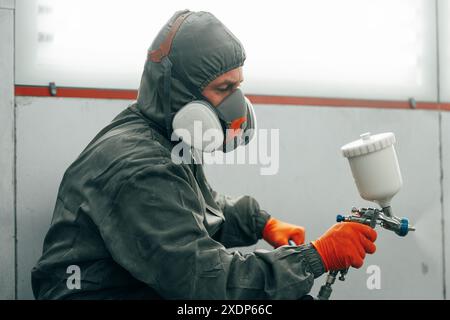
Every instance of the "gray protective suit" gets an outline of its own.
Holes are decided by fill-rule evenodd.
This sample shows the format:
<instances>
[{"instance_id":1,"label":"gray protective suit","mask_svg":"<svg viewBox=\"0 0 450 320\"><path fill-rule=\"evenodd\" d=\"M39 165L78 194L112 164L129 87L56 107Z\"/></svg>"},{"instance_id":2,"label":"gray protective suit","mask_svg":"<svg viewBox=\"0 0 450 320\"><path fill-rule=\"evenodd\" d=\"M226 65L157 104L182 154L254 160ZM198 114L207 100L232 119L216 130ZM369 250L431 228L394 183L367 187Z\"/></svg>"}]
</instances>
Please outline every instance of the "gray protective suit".
<instances>
[{"instance_id":1,"label":"gray protective suit","mask_svg":"<svg viewBox=\"0 0 450 320\"><path fill-rule=\"evenodd\" d=\"M35 297L41 299L127 299L131 298L206 299L298 299L310 291L314 278L325 272L321 259L312 245L284 246L272 251L258 251L244 255L237 251L231 253L225 248L253 245L262 237L262 230L269 217L252 197L245 196L234 199L215 193L208 184L200 164L174 164L171 160L171 150L175 143L168 139L163 108L164 66L147 60L143 74L137 101L121 113L95 137L65 173L61 183L50 228L45 238L43 254L32 271L32 284ZM209 82L225 72L243 65L246 56L240 42L211 13L197 12L192 14L183 22L174 39L169 57L173 66L170 76L171 86L171 116L188 102L200 98L198 94ZM166 36L171 24L181 12L177 12L162 29L150 49L157 48ZM79 266L81 273L80 289L73 288L74 281L71 265Z\"/></svg>"}]
</instances>

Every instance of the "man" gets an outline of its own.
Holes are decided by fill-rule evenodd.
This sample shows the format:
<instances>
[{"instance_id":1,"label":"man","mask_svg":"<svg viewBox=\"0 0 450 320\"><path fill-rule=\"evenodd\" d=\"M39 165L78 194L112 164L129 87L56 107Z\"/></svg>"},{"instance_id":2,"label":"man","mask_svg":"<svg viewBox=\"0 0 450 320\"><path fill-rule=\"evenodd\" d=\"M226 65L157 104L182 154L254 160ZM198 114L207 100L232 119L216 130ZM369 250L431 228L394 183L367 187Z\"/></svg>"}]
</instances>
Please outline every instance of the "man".
<instances>
[{"instance_id":1,"label":"man","mask_svg":"<svg viewBox=\"0 0 450 320\"><path fill-rule=\"evenodd\" d=\"M210 13L183 11L176 13L162 29L151 46L142 77L137 102L125 110L100 132L66 171L60 186L51 226L45 239L43 254L32 272L32 281L35 297L41 299L149 299L154 298L177 299L299 299L310 291L314 280L326 271L361 266L366 253L374 253L376 232L367 226L351 223L342 223L334 226L320 238L304 245L304 228L279 221L260 209L256 200L248 196L232 199L214 192L208 184L200 164L173 162L171 153L175 143L170 138L175 127L182 123L172 120L193 101L204 101L211 105L202 111L216 113L222 126L242 133L250 121L248 108L244 109L229 101L242 101L239 86L243 79L242 66L245 59L244 49L236 37ZM253 245L262 237L277 249L270 251L258 251L244 255L237 251L229 253L225 248ZM80 269L80 285L75 288L67 285L70 265ZM235 120L243 117L238 126L234 126ZM298 245L287 245L290 239Z\"/></svg>"}]
</instances>

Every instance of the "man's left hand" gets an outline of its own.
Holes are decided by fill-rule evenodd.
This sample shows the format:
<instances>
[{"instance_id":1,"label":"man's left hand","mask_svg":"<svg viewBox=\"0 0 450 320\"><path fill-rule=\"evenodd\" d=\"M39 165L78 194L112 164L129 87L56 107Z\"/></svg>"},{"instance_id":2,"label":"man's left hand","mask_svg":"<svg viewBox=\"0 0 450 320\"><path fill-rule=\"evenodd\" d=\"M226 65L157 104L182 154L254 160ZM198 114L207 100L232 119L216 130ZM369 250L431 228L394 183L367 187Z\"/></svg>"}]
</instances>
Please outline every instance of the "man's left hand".
<instances>
[{"instance_id":1,"label":"man's left hand","mask_svg":"<svg viewBox=\"0 0 450 320\"><path fill-rule=\"evenodd\" d=\"M292 240L296 245L300 245L304 243L305 239L305 228L300 226L295 225L283 222L274 218L270 218L267 222L264 228L263 233L263 239L273 246L275 248L285 245L289 245L289 240Z\"/></svg>"}]
</instances>

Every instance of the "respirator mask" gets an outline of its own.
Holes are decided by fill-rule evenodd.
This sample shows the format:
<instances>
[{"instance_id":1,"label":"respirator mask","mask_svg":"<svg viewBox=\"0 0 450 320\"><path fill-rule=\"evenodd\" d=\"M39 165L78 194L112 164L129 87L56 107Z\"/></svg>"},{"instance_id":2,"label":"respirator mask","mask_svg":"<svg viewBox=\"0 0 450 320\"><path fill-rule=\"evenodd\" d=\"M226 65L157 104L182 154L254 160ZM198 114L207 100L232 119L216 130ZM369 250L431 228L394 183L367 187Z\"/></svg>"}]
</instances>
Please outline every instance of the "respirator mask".
<instances>
[{"instance_id":1,"label":"respirator mask","mask_svg":"<svg viewBox=\"0 0 450 320\"><path fill-rule=\"evenodd\" d=\"M227 152L234 150L240 145L244 145L248 144L255 134L256 128L256 119L253 106L247 97L245 97L241 89L237 88L234 92L225 98L219 105L215 107L205 100L196 100L189 103L179 110L175 115L172 122L173 133L187 144L194 148L203 152L212 152L216 150Z\"/></svg>"}]
</instances>

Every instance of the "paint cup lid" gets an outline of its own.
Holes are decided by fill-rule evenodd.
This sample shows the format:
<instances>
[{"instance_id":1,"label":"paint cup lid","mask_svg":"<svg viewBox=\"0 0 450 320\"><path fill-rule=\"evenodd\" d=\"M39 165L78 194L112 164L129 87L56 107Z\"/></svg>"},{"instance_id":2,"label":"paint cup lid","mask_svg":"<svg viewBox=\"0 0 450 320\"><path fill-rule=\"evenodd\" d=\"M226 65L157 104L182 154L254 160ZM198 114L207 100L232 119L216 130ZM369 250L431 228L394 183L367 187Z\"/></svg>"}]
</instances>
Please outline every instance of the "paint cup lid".
<instances>
[{"instance_id":1,"label":"paint cup lid","mask_svg":"<svg viewBox=\"0 0 450 320\"><path fill-rule=\"evenodd\" d=\"M359 139L344 145L341 149L344 157L349 158L363 155L378 151L391 146L396 142L394 133L390 132L371 135L369 131L368 133L361 134Z\"/></svg>"}]
</instances>

